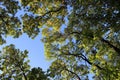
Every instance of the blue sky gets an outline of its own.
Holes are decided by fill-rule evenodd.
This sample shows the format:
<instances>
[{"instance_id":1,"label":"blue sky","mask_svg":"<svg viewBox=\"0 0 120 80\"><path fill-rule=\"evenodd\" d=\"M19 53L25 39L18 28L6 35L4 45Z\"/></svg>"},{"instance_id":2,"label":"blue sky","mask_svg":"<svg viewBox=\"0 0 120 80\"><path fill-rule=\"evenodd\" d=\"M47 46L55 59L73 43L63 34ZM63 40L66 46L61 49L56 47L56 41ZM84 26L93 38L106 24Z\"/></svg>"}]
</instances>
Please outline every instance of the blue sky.
<instances>
[{"instance_id":1,"label":"blue sky","mask_svg":"<svg viewBox=\"0 0 120 80\"><path fill-rule=\"evenodd\" d=\"M50 64L50 62L46 60L45 61L44 50L44 45L40 40L42 37L40 33L35 39L33 39L29 38L26 34L24 34L18 38L15 39L9 36L6 38L7 42L8 43L4 45L14 44L16 47L17 48L21 49L19 50L23 50L27 49L29 52L28 56L29 56L31 68L34 67L40 67L45 71L46 71Z\"/></svg>"}]
</instances>

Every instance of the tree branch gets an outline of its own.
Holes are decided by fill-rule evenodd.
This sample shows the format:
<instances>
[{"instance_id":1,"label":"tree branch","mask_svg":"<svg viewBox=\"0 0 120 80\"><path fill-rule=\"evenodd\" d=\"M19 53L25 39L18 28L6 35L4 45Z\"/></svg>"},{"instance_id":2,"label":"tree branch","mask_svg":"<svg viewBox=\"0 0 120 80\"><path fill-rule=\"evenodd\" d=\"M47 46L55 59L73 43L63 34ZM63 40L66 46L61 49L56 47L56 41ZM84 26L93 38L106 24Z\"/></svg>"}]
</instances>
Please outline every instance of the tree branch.
<instances>
[{"instance_id":1,"label":"tree branch","mask_svg":"<svg viewBox=\"0 0 120 80\"><path fill-rule=\"evenodd\" d=\"M19 65L20 70L24 73L22 73L24 77L25 80L27 80L27 76L25 74L22 66L20 67Z\"/></svg>"},{"instance_id":2,"label":"tree branch","mask_svg":"<svg viewBox=\"0 0 120 80\"><path fill-rule=\"evenodd\" d=\"M51 10L47 12L41 16L39 16L39 20L40 19L48 14L52 13L53 12L57 12L65 8L65 6L60 6L62 7L57 8L59 9Z\"/></svg>"},{"instance_id":3,"label":"tree branch","mask_svg":"<svg viewBox=\"0 0 120 80\"><path fill-rule=\"evenodd\" d=\"M27 80L27 76L26 76L24 71L23 66L22 67L19 63L21 62L17 61L19 62L14 64L22 71L22 74L25 80ZM15 60L17 60L16 57ZM14 59L13 58L13 60L14 60Z\"/></svg>"},{"instance_id":4,"label":"tree branch","mask_svg":"<svg viewBox=\"0 0 120 80\"><path fill-rule=\"evenodd\" d=\"M120 49L109 42L109 41L102 38L101 41L107 44L108 44L108 46L112 48L120 55Z\"/></svg>"},{"instance_id":5,"label":"tree branch","mask_svg":"<svg viewBox=\"0 0 120 80\"><path fill-rule=\"evenodd\" d=\"M81 58L91 65L94 64L88 60L82 53L81 55L85 58ZM105 69L101 67L96 64L93 65L96 66L99 70L103 70Z\"/></svg>"},{"instance_id":6,"label":"tree branch","mask_svg":"<svg viewBox=\"0 0 120 80\"><path fill-rule=\"evenodd\" d=\"M96 64L94 64L87 59L83 54L63 54L66 55L73 56L82 58L82 59L88 63L88 64L96 66L99 70L103 70L105 69Z\"/></svg>"},{"instance_id":7,"label":"tree branch","mask_svg":"<svg viewBox=\"0 0 120 80\"><path fill-rule=\"evenodd\" d=\"M101 41L104 43L108 44L108 46L114 49L118 54L119 56L120 54L120 48L117 47L112 44L107 40L103 39L105 38L100 38L100 42ZM81 32L72 32L69 34L79 34L80 36ZM93 36L89 36L91 38L95 38Z\"/></svg>"},{"instance_id":8,"label":"tree branch","mask_svg":"<svg viewBox=\"0 0 120 80\"><path fill-rule=\"evenodd\" d=\"M81 78L74 72L70 70L66 69L65 70L75 75L78 79L79 80L81 80Z\"/></svg>"}]
</instances>

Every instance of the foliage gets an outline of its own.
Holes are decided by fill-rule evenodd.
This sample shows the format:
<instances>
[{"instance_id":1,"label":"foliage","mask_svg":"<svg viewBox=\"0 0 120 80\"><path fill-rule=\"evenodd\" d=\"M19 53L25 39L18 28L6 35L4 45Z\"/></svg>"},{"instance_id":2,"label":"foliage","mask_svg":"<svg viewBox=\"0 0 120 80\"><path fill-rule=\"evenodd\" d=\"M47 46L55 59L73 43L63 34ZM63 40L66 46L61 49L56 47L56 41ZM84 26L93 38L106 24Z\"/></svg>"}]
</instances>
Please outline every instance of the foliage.
<instances>
[{"instance_id":1,"label":"foliage","mask_svg":"<svg viewBox=\"0 0 120 80\"><path fill-rule=\"evenodd\" d=\"M13 36L13 38L18 38L22 33L26 33L29 37L34 38L35 38L36 35L38 35L39 31L38 25L31 22L32 20L29 21L28 16L30 17L32 13L29 13L25 12L26 9L23 10L23 5L22 7L19 0L1 0L0 3L0 35L0 45L2 45L7 42L6 41L5 38L8 36ZM20 51L20 49L16 49L14 45L12 44L8 46L5 46L2 50L0 54L0 80L12 80L10 79L19 80L30 80L29 76L27 75L30 74L32 76L34 76L34 74L36 74L40 73L39 79L45 80L47 80L47 76L45 76L43 72L39 67L38 69L34 68L33 67L32 71L28 71L30 70L30 65L28 63L29 61L27 57L28 57L28 52L27 50L23 51ZM34 72L34 70L39 70L36 72ZM24 13L19 13L22 11ZM29 23L31 26L31 27L28 25ZM38 78L35 77L34 80ZM23 22L25 21L26 19L26 22ZM23 20L21 19L24 19L24 21Z\"/></svg>"},{"instance_id":2,"label":"foliage","mask_svg":"<svg viewBox=\"0 0 120 80\"><path fill-rule=\"evenodd\" d=\"M109 0L89 0L85 1L81 0L57 0L47 1L39 0L41 1L37 1L23 2L23 5L31 7L28 9L33 12L33 13L37 15L36 20L39 19L38 22L42 28L43 39L42 39L45 45L45 52L47 59L54 59L54 61L51 66L50 68L51 72L56 71L52 73L57 73L52 77L57 77L57 79L72 79L73 77L67 74L71 74L75 77L73 73L66 71L66 69L71 71L77 74L76 78L81 79L79 78L84 79L91 74L94 74L93 78L98 80L105 79L105 80L112 79L119 79L120 73L119 64L120 66L120 59L119 61L120 56L119 51L120 53L120 48L119 43L120 35L119 19L120 15L119 14L120 6L119 8L120 2L119 1ZM60 65L62 66L58 66L58 64ZM65 64L63 65L60 64ZM63 68L66 67L65 69Z\"/></svg>"},{"instance_id":3,"label":"foliage","mask_svg":"<svg viewBox=\"0 0 120 80\"><path fill-rule=\"evenodd\" d=\"M1 61L0 66L1 64L0 68L1 74L0 75L0 79L4 80L13 79L22 80L20 79L25 78L25 80L27 79L26 75L30 68L30 65L28 64L29 60L27 59L28 55L27 56L28 52L27 50L23 51L18 50L20 49L15 49L15 47L12 43L11 45L4 47L2 51L1 50L0 59L0 63Z\"/></svg>"},{"instance_id":4,"label":"foliage","mask_svg":"<svg viewBox=\"0 0 120 80\"><path fill-rule=\"evenodd\" d=\"M31 71L29 71L28 75L27 73L28 80L49 80L48 75L44 73L46 72L42 71L43 70L39 67L37 68L32 68Z\"/></svg>"},{"instance_id":5,"label":"foliage","mask_svg":"<svg viewBox=\"0 0 120 80\"><path fill-rule=\"evenodd\" d=\"M30 71L30 65L28 64L29 60L27 59L28 55L28 51L27 50L21 51L19 49L15 49L15 47L12 43L11 45L4 47L2 51L1 50L0 61L1 62L0 65L1 65L0 68L1 73L0 74L0 79L2 80L6 80L10 79L11 80L11 79L16 80L49 80L48 75L46 74L44 73L46 72L42 71L42 69L38 67L39 68L32 68Z\"/></svg>"},{"instance_id":6,"label":"foliage","mask_svg":"<svg viewBox=\"0 0 120 80\"><path fill-rule=\"evenodd\" d=\"M106 80L113 79L111 80L117 79L115 80L120 79L120 59L119 61L120 55L120 13L120 1L118 0L63 0L20 0L20 2L16 0L1 0L0 3L1 4L0 9L0 27L0 44L6 43L2 36L5 36L10 35L16 38L20 36L23 32L29 35L29 37L34 38L37 36L40 30L41 29L43 37L42 41L44 42L45 54L47 58L47 59L51 60L52 58L54 60L50 67L49 72L50 72L50 76L56 79L61 80L76 79L81 80L88 79L89 75L93 74L93 78L97 80ZM19 10L24 10L24 14L20 14L20 16L19 17L15 15Z\"/></svg>"},{"instance_id":7,"label":"foliage","mask_svg":"<svg viewBox=\"0 0 120 80\"><path fill-rule=\"evenodd\" d=\"M17 38L21 35L23 34L21 33L26 33L32 38L34 38L39 32L39 28L33 25L33 22L31 25L30 23L31 27L27 26L26 27L24 26L25 24L22 20L22 18L28 17L27 16L24 8L23 13L24 14L20 13L23 8L22 7L20 4L19 0L1 0L0 3L0 27L1 25L0 30L0 44L2 44L6 42L4 38L4 37L9 36L14 36L12 37ZM26 20L30 22L28 19Z\"/></svg>"}]
</instances>

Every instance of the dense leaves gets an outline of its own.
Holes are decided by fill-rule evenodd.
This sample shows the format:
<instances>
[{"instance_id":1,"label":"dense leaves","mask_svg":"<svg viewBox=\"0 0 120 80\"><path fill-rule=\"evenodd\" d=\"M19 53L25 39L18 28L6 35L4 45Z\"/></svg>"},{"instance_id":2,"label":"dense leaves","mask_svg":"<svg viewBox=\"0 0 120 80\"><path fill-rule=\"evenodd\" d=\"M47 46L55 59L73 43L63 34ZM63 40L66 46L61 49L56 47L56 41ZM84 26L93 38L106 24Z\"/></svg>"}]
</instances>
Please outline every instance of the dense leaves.
<instances>
[{"instance_id":1,"label":"dense leaves","mask_svg":"<svg viewBox=\"0 0 120 80\"><path fill-rule=\"evenodd\" d=\"M45 44L45 53L48 59L52 59L56 60L52 63L51 68L51 72L56 71L53 73L56 73L54 77L58 79L73 79L73 77L69 74L67 74L71 72L66 71L66 68L74 73L71 73L73 75L76 73L79 77L79 78L76 75L76 78L86 79L90 74L93 74L94 79L100 80L103 79L107 79L105 80L112 79L119 79L120 73L119 74L120 68L119 70L120 60L119 61L120 53L120 48L119 44L120 44L119 40L120 40L119 33L120 35L119 18L120 18L119 13L120 8L119 5L120 1L106 0L89 0L85 1L81 0L63 0L58 3L59 5L54 8L54 5L51 10L49 7L50 6L46 3L53 3L57 0L50 1L52 2L46 1L48 2L44 1L41 0L41 2L44 2L41 9L45 10L43 16L38 16L43 18L42 19L40 22L44 22L42 20L43 20L47 23L43 23L42 33L43 35L43 39L42 39ZM31 12L32 11L36 14L40 15L43 13L38 13L40 8L37 7L35 10L31 8ZM33 3L32 5L37 5ZM57 65L61 65L62 66L57 66ZM47 4L48 6L44 6ZM57 11L56 13L56 9L57 7ZM64 73L65 75L61 74ZM65 64L63 65L60 64Z\"/></svg>"},{"instance_id":2,"label":"dense leaves","mask_svg":"<svg viewBox=\"0 0 120 80\"><path fill-rule=\"evenodd\" d=\"M5 37L9 35L15 37L13 38L18 38L22 33L26 33L32 38L33 38L37 35L39 31L38 27L34 27L39 25L33 25L33 23L29 25L31 25L31 27L29 26L30 27L26 26L26 27L23 25L27 24L25 25L29 24L27 22L28 20L30 23L30 21L28 18L27 20L25 19L23 20L26 20L26 22L25 24L21 19L23 18L27 18L28 15L29 15L30 17L30 13L28 14L27 13L25 8L24 10L19 1L19 0L1 0L0 3L0 27L1 25L0 30L0 44L2 44L6 42L3 37Z\"/></svg>"},{"instance_id":3,"label":"dense leaves","mask_svg":"<svg viewBox=\"0 0 120 80\"><path fill-rule=\"evenodd\" d=\"M43 37L42 41L44 42L45 54L47 59L51 60L52 59L53 61L48 72L50 73L50 75L53 79L62 80L69 80L76 79L80 80L89 79L92 77L96 80L109 80L120 79L120 59L119 61L120 55L120 1L118 0L63 0L19 0L21 1L13 0L4 0L0 1L1 6L0 7L0 26L1 24L0 33L0 44L1 44L5 43L4 36L10 35L16 38L20 36L23 33L27 33L28 37L35 38L41 30ZM23 14L20 14L20 16L15 15L20 11L23 11Z\"/></svg>"},{"instance_id":4,"label":"dense leaves","mask_svg":"<svg viewBox=\"0 0 120 80\"><path fill-rule=\"evenodd\" d=\"M11 79L15 79L22 80L20 79L25 78L25 80L27 79L26 74L29 70L30 69L30 65L28 65L29 60L27 58L28 51L27 50L23 51L18 50L20 49L15 49L15 47L12 43L11 45L4 47L2 51L1 50L0 61L1 62L0 65L1 65L0 68L1 72L0 79L3 79L1 80L5 79L6 80Z\"/></svg>"},{"instance_id":5,"label":"dense leaves","mask_svg":"<svg viewBox=\"0 0 120 80\"><path fill-rule=\"evenodd\" d=\"M3 80L49 80L48 75L44 73L46 72L42 71L42 69L38 67L39 68L32 68L30 71L30 67L29 63L28 65L29 61L27 57L28 57L28 52L27 50L21 51L18 49L17 50L13 44L10 45L5 47L4 47L2 51L1 50L0 60L1 64L0 62L0 71L1 71L0 75L0 79Z\"/></svg>"},{"instance_id":6,"label":"dense leaves","mask_svg":"<svg viewBox=\"0 0 120 80\"><path fill-rule=\"evenodd\" d=\"M44 73L40 67L37 68L32 68L31 71L29 71L28 75L27 73L28 80L49 80L47 73L46 75L45 72Z\"/></svg>"}]
</instances>

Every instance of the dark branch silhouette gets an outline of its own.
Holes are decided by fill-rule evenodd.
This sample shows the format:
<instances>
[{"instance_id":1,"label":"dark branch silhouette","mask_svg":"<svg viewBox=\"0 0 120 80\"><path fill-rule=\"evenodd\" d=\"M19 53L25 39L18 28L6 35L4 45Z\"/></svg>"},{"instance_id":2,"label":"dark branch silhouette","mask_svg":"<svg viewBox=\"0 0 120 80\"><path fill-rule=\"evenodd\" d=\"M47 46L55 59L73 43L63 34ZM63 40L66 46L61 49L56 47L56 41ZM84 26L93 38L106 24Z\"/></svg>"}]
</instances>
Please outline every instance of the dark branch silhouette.
<instances>
[{"instance_id":1,"label":"dark branch silhouette","mask_svg":"<svg viewBox=\"0 0 120 80\"><path fill-rule=\"evenodd\" d=\"M40 16L39 15L39 19L40 19L44 17L48 14L49 14L53 12L58 12L63 9L65 9L66 6L62 6L57 9L53 10L51 10L49 11Z\"/></svg>"},{"instance_id":2,"label":"dark branch silhouette","mask_svg":"<svg viewBox=\"0 0 120 80\"><path fill-rule=\"evenodd\" d=\"M65 55L71 56L80 57L81 58L89 64L92 65L96 66L99 70L103 70L105 69L96 64L94 64L87 59L83 54L62 54Z\"/></svg>"},{"instance_id":3,"label":"dark branch silhouette","mask_svg":"<svg viewBox=\"0 0 120 80\"><path fill-rule=\"evenodd\" d=\"M77 77L78 80L81 80L81 78L74 72L70 70L66 69L65 70L73 74Z\"/></svg>"},{"instance_id":4,"label":"dark branch silhouette","mask_svg":"<svg viewBox=\"0 0 120 80\"><path fill-rule=\"evenodd\" d=\"M100 38L100 41L107 44L109 47L114 49L118 54L119 56L120 54L120 48L119 48L115 46L107 40L103 39L105 38ZM81 35L81 32L72 32L69 34L76 34ZM89 36L87 37L94 38L94 36L93 36Z\"/></svg>"},{"instance_id":5,"label":"dark branch silhouette","mask_svg":"<svg viewBox=\"0 0 120 80\"><path fill-rule=\"evenodd\" d=\"M112 48L120 55L120 49L109 42L109 41L102 38L101 41L107 44L108 44L108 46Z\"/></svg>"}]
</instances>

